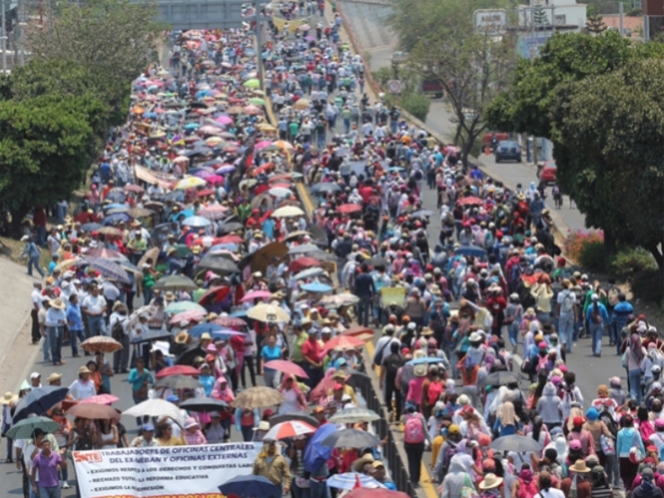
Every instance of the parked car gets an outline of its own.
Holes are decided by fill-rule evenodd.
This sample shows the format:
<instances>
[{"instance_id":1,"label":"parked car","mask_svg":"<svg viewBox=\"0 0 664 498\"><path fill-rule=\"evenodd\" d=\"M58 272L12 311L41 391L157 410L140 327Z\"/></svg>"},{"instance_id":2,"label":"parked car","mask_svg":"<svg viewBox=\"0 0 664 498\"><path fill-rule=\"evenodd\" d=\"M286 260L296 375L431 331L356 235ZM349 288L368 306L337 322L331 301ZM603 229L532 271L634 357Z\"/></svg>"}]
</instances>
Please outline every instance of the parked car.
<instances>
[{"instance_id":1,"label":"parked car","mask_svg":"<svg viewBox=\"0 0 664 498\"><path fill-rule=\"evenodd\" d=\"M513 141L504 140L499 142L495 152L495 160L497 164L503 160L514 160L517 162L522 162L522 157L521 148L517 142Z\"/></svg>"},{"instance_id":2,"label":"parked car","mask_svg":"<svg viewBox=\"0 0 664 498\"><path fill-rule=\"evenodd\" d=\"M538 179L548 185L556 183L556 173L557 167L555 161L551 160L545 162L542 166L538 168L538 174L537 172Z\"/></svg>"}]
</instances>

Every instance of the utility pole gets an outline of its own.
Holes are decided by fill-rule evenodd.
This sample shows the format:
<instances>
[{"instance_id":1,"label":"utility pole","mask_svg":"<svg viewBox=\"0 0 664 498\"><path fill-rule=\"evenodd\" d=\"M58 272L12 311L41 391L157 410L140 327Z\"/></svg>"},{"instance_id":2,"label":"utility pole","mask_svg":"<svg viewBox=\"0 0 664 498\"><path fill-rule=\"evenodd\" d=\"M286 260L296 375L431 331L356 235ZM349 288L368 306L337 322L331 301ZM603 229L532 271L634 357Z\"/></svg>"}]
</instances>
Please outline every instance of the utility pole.
<instances>
[{"instance_id":1,"label":"utility pole","mask_svg":"<svg viewBox=\"0 0 664 498\"><path fill-rule=\"evenodd\" d=\"M2 10L2 27L0 39L2 40L2 74L5 75L7 74L7 53L6 55L7 47L6 19L6 9L5 0L0 0L0 7Z\"/></svg>"},{"instance_id":2,"label":"utility pole","mask_svg":"<svg viewBox=\"0 0 664 498\"><path fill-rule=\"evenodd\" d=\"M261 19L260 10L260 4L259 0L254 1L256 28L256 35L257 51L258 77L261 90L264 90L264 72L262 56L262 28L260 20Z\"/></svg>"},{"instance_id":3,"label":"utility pole","mask_svg":"<svg viewBox=\"0 0 664 498\"><path fill-rule=\"evenodd\" d=\"M624 11L624 6L623 2L619 2L619 32L621 37L625 36L624 35L624 27L623 23Z\"/></svg>"}]
</instances>

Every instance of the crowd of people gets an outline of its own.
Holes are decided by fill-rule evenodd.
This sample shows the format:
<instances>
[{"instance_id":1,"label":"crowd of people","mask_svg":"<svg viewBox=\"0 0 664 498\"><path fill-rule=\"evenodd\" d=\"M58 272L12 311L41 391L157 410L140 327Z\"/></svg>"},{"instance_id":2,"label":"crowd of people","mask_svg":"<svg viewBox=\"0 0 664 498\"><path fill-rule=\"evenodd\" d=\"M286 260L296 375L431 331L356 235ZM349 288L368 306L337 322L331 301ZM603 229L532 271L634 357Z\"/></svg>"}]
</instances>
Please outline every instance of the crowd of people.
<instances>
[{"instance_id":1,"label":"crowd of people","mask_svg":"<svg viewBox=\"0 0 664 498\"><path fill-rule=\"evenodd\" d=\"M16 395L8 391L3 398L2 434L7 436L7 459L23 471L24 496L57 497L69 486L68 455L80 450L254 441L263 446L251 471L275 485L274 496L317 498L352 494L355 487L382 489L386 498L397 490L375 422L384 415L365 408L372 375L377 375L388 418L404 449L410 483L399 483L402 491L411 491L427 479L421 472L425 449L431 449L430 472L443 498L499 497L503 498L606 497L620 489L639 497L661 496L664 489L664 421L661 376L664 358L658 332L615 285L603 285L568 267L553 237L551 218L535 185L513 190L460 163L457 150L402 120L398 109L365 94L362 60L341 40L339 15L326 22L319 4L282 5L283 20L271 24L266 43L256 52L251 30L173 32L170 71L152 66L135 81L128 124L112 133L82 205L47 234L38 234L29 222L24 225L28 273L39 271L32 295L32 340L43 348L43 361L61 370L68 346L78 375L63 384L63 373L32 374ZM604 335L622 358L628 384L613 376L594 393L582 393L565 361L579 339L591 337L595 356L601 356ZM140 410L157 398L172 404L175 416ZM128 380L132 399L119 399L117 377ZM22 424L35 424L26 438L12 438ZM40 244L50 253L49 267L40 268ZM91 416L90 405L108 405L107 414ZM291 28L295 16L320 14ZM129 407L130 425L115 404ZM364 345L373 344L373 356L365 360ZM525 393L521 388L525 377L532 383Z\"/></svg>"}]
</instances>

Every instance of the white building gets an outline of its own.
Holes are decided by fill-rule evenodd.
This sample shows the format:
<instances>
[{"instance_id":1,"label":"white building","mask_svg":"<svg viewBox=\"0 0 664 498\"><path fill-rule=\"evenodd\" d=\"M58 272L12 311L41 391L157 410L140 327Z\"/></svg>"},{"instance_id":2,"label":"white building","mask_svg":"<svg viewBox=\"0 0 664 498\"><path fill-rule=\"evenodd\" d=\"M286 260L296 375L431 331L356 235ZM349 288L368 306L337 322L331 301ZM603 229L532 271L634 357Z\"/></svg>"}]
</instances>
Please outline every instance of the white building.
<instances>
[{"instance_id":1,"label":"white building","mask_svg":"<svg viewBox=\"0 0 664 498\"><path fill-rule=\"evenodd\" d=\"M518 7L519 17L519 25L522 27L528 27L532 26L533 12L536 7L541 6L546 16L547 21L546 26L554 26L556 30L566 28L567 32L573 32L580 31L585 28L587 16L587 8L586 4L577 3L575 0L531 0L530 5L521 5Z\"/></svg>"}]
</instances>

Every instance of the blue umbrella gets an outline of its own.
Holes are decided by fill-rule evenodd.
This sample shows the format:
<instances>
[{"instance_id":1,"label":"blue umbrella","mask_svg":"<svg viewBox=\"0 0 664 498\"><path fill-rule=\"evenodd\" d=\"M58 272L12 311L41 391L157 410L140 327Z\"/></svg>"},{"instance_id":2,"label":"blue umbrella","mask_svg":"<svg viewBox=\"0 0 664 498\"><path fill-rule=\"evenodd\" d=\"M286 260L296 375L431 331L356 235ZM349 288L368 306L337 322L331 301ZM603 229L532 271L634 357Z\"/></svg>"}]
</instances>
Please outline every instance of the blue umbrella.
<instances>
[{"instance_id":1,"label":"blue umbrella","mask_svg":"<svg viewBox=\"0 0 664 498\"><path fill-rule=\"evenodd\" d=\"M180 190L175 190L171 192L170 192L164 196L164 199L168 201L169 200L177 202L180 202L184 199L186 195L184 191Z\"/></svg>"},{"instance_id":2,"label":"blue umbrella","mask_svg":"<svg viewBox=\"0 0 664 498\"><path fill-rule=\"evenodd\" d=\"M110 225L118 223L122 221L128 222L133 218L126 213L115 213L108 216L103 219L103 225Z\"/></svg>"},{"instance_id":3,"label":"blue umbrella","mask_svg":"<svg viewBox=\"0 0 664 498\"><path fill-rule=\"evenodd\" d=\"M112 203L102 207L103 212L104 211L109 211L115 209L129 209L129 206L123 203Z\"/></svg>"},{"instance_id":4,"label":"blue umbrella","mask_svg":"<svg viewBox=\"0 0 664 498\"><path fill-rule=\"evenodd\" d=\"M144 118L148 118L150 119L157 118L157 114L153 112L147 112L149 113L145 113L141 116Z\"/></svg>"},{"instance_id":5,"label":"blue umbrella","mask_svg":"<svg viewBox=\"0 0 664 498\"><path fill-rule=\"evenodd\" d=\"M313 282L311 283L305 284L301 286L301 289L308 292L323 293L332 291L332 287L328 285L317 282Z\"/></svg>"},{"instance_id":6,"label":"blue umbrella","mask_svg":"<svg viewBox=\"0 0 664 498\"><path fill-rule=\"evenodd\" d=\"M117 191L113 192L110 192L106 197L108 200L120 203L124 202L126 200L126 196L121 192Z\"/></svg>"},{"instance_id":7,"label":"blue umbrella","mask_svg":"<svg viewBox=\"0 0 664 498\"><path fill-rule=\"evenodd\" d=\"M333 449L330 447L321 445L322 441L338 430L336 424L325 424L316 430L306 447L303 458L304 469L309 472L316 472L322 464L326 463L328 459L329 459Z\"/></svg>"},{"instance_id":8,"label":"blue umbrella","mask_svg":"<svg viewBox=\"0 0 664 498\"><path fill-rule=\"evenodd\" d=\"M207 219L200 216L191 216L183 220L182 224L188 226L196 228L206 227L211 225L211 221Z\"/></svg>"},{"instance_id":9,"label":"blue umbrella","mask_svg":"<svg viewBox=\"0 0 664 498\"><path fill-rule=\"evenodd\" d=\"M193 123L193 122L185 125L184 128L187 130L194 130L199 128L201 126L197 123Z\"/></svg>"},{"instance_id":10,"label":"blue umbrella","mask_svg":"<svg viewBox=\"0 0 664 498\"><path fill-rule=\"evenodd\" d=\"M213 332L217 332L223 330L223 327L220 325L212 323L203 323L193 327L186 332L193 337L198 338L204 333L212 334Z\"/></svg>"},{"instance_id":11,"label":"blue umbrella","mask_svg":"<svg viewBox=\"0 0 664 498\"><path fill-rule=\"evenodd\" d=\"M20 399L15 411L13 418L13 424L26 418L33 413L39 416L42 415L58 403L64 400L69 391L68 387L52 386L44 386L46 387L33 388L27 395Z\"/></svg>"},{"instance_id":12,"label":"blue umbrella","mask_svg":"<svg viewBox=\"0 0 664 498\"><path fill-rule=\"evenodd\" d=\"M275 485L265 477L249 474L251 475L243 475L235 476L218 487L222 494L227 496L233 494L245 498L254 498L272 496L281 496L281 488Z\"/></svg>"},{"instance_id":13,"label":"blue umbrella","mask_svg":"<svg viewBox=\"0 0 664 498\"><path fill-rule=\"evenodd\" d=\"M247 311L245 310L239 310L231 313L229 316L234 317L242 318L247 316Z\"/></svg>"},{"instance_id":14,"label":"blue umbrella","mask_svg":"<svg viewBox=\"0 0 664 498\"><path fill-rule=\"evenodd\" d=\"M212 246L209 250L210 253L214 253L215 251L228 250L234 252L238 249L238 245L236 244L229 243L227 244L219 244Z\"/></svg>"},{"instance_id":15,"label":"blue umbrella","mask_svg":"<svg viewBox=\"0 0 664 498\"><path fill-rule=\"evenodd\" d=\"M388 172L400 172L404 170L404 168L400 167L399 167L394 166L387 169Z\"/></svg>"},{"instance_id":16,"label":"blue umbrella","mask_svg":"<svg viewBox=\"0 0 664 498\"><path fill-rule=\"evenodd\" d=\"M203 140L198 140L192 144L192 147L196 148L201 147L206 147L208 143Z\"/></svg>"},{"instance_id":17,"label":"blue umbrella","mask_svg":"<svg viewBox=\"0 0 664 498\"><path fill-rule=\"evenodd\" d=\"M104 226L98 223L86 223L81 226L82 231L91 232L98 230L98 229L103 227Z\"/></svg>"},{"instance_id":18,"label":"blue umbrella","mask_svg":"<svg viewBox=\"0 0 664 498\"><path fill-rule=\"evenodd\" d=\"M439 363L443 363L443 359L442 358L434 357L421 357L423 358L419 358L411 360L406 364L408 365L429 364Z\"/></svg>"},{"instance_id":19,"label":"blue umbrella","mask_svg":"<svg viewBox=\"0 0 664 498\"><path fill-rule=\"evenodd\" d=\"M325 270L321 268L309 268L304 270L303 270L296 274L293 278L296 280L300 280L304 279L318 276L324 274Z\"/></svg>"},{"instance_id":20,"label":"blue umbrella","mask_svg":"<svg viewBox=\"0 0 664 498\"><path fill-rule=\"evenodd\" d=\"M186 151L183 155L186 157L191 157L197 155L207 155L212 153L212 149L208 147L200 147L195 149Z\"/></svg>"},{"instance_id":21,"label":"blue umbrella","mask_svg":"<svg viewBox=\"0 0 664 498\"><path fill-rule=\"evenodd\" d=\"M246 335L245 333L236 331L229 329L224 329L226 330L216 331L211 333L211 334L213 338L217 338L228 341L229 340L231 336L242 336Z\"/></svg>"},{"instance_id":22,"label":"blue umbrella","mask_svg":"<svg viewBox=\"0 0 664 498\"><path fill-rule=\"evenodd\" d=\"M89 266L100 272L104 277L115 280L120 282L129 284L131 281L126 271L118 264L108 259L102 258L85 258L89 265Z\"/></svg>"}]
</instances>

